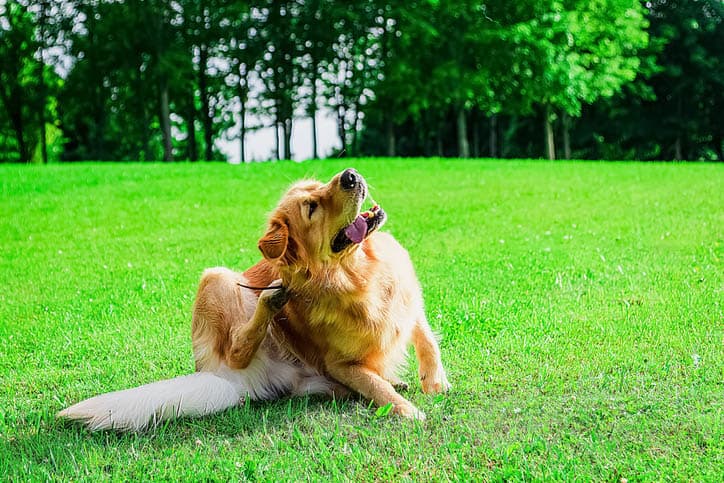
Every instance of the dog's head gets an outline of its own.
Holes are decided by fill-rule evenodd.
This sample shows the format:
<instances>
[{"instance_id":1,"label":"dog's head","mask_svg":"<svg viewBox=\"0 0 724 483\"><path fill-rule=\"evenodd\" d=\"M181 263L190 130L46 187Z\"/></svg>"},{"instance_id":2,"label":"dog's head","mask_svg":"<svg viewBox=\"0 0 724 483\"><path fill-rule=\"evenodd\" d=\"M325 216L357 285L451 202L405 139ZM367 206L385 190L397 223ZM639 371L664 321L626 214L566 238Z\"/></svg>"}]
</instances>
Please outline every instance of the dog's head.
<instances>
[{"instance_id":1,"label":"dog's head","mask_svg":"<svg viewBox=\"0 0 724 483\"><path fill-rule=\"evenodd\" d=\"M359 212L368 192L368 187L363 177L353 169L347 169L332 178L326 185L316 181L301 181L294 184L282 198L270 218L268 230L259 242L259 248L265 258L281 266L300 266L308 267L342 258L354 252L368 236L381 226L386 220L386 213L377 206L363 213Z\"/></svg>"}]
</instances>

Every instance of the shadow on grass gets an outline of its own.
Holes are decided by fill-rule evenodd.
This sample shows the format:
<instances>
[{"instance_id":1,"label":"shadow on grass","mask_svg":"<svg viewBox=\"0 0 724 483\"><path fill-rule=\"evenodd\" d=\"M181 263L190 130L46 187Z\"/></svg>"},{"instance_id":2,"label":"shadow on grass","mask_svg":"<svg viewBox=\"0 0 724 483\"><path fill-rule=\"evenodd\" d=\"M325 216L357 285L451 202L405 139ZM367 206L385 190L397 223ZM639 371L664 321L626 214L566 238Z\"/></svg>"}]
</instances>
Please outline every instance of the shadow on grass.
<instances>
[{"instance_id":1,"label":"shadow on grass","mask_svg":"<svg viewBox=\"0 0 724 483\"><path fill-rule=\"evenodd\" d=\"M258 437L291 424L296 428L327 423L331 425L337 424L343 415L367 413L367 403L357 398L334 400L320 396L307 396L281 399L274 401L248 401L241 405L216 414L198 418L183 418L166 421L143 432L91 431L79 423L56 418L54 413L47 411L38 411L27 414L14 420L2 419L0 439L0 453L4 457L0 465L0 473L7 475L17 475L31 468L45 468L48 475L57 474L82 473L82 467L87 467L89 459L98 459L111 466L116 457L122 460L138 452L149 452L168 454L170 450L199 446L208 440L224 441L251 435Z\"/></svg>"}]
</instances>

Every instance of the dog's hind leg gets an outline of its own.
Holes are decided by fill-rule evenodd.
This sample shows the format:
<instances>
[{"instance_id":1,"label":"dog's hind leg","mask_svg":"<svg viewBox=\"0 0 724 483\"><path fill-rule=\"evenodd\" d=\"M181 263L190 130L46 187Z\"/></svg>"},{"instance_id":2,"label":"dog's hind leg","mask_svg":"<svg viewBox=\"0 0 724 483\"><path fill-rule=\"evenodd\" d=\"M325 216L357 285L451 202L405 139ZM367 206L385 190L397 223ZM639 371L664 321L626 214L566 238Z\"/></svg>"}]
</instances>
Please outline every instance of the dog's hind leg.
<instances>
[{"instance_id":1,"label":"dog's hind leg","mask_svg":"<svg viewBox=\"0 0 724 483\"><path fill-rule=\"evenodd\" d=\"M193 311L192 332L192 342L197 371L217 371L221 365L226 363L231 344L232 332L235 328L246 326L252 318L257 305L257 298L253 291L240 287L237 283L244 283L245 279L239 274L228 269L219 267L206 270L203 274L199 286Z\"/></svg>"}]
</instances>

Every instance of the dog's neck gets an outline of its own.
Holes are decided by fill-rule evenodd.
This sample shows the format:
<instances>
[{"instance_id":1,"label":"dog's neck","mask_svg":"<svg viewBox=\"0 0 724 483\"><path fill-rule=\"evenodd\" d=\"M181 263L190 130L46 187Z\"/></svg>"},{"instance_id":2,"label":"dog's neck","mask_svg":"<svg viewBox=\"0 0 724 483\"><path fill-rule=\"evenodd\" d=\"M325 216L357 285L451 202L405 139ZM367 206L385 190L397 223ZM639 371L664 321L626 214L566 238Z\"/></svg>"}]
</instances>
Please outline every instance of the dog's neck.
<instances>
[{"instance_id":1,"label":"dog's neck","mask_svg":"<svg viewBox=\"0 0 724 483\"><path fill-rule=\"evenodd\" d=\"M366 286L366 281L362 280L369 269L368 264L377 262L366 241L345 253L339 258L331 259L327 261L304 265L295 264L279 268L283 286L293 293L303 297L313 295L318 296L325 293L331 296L358 291L360 287Z\"/></svg>"}]
</instances>

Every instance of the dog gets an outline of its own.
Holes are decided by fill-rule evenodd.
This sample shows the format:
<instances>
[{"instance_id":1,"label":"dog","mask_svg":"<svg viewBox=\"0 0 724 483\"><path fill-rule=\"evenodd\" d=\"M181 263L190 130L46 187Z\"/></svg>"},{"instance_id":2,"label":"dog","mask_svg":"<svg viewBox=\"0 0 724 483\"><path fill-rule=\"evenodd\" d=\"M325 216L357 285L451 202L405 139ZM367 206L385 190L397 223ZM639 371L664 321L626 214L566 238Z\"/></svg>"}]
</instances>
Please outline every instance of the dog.
<instances>
[{"instance_id":1,"label":"dog","mask_svg":"<svg viewBox=\"0 0 724 483\"><path fill-rule=\"evenodd\" d=\"M193 309L192 343L197 373L91 398L59 412L60 417L84 422L91 430L110 429L135 432L175 417L208 415L236 405L245 399L268 400L289 395L320 394L343 398L353 391L381 406L391 405L391 412L412 419L424 419L426 415L397 392L396 387L407 387L398 377L405 365L410 342L415 348L423 393L443 393L451 388L441 361L439 346L425 316L421 289L407 251L389 234L379 231L388 216L378 205L362 213L361 207L368 195L368 184L355 169L346 169L326 183L306 179L292 185L269 217L268 228L257 244L264 258L241 274L225 268L207 269L202 276Z\"/></svg>"}]
</instances>

